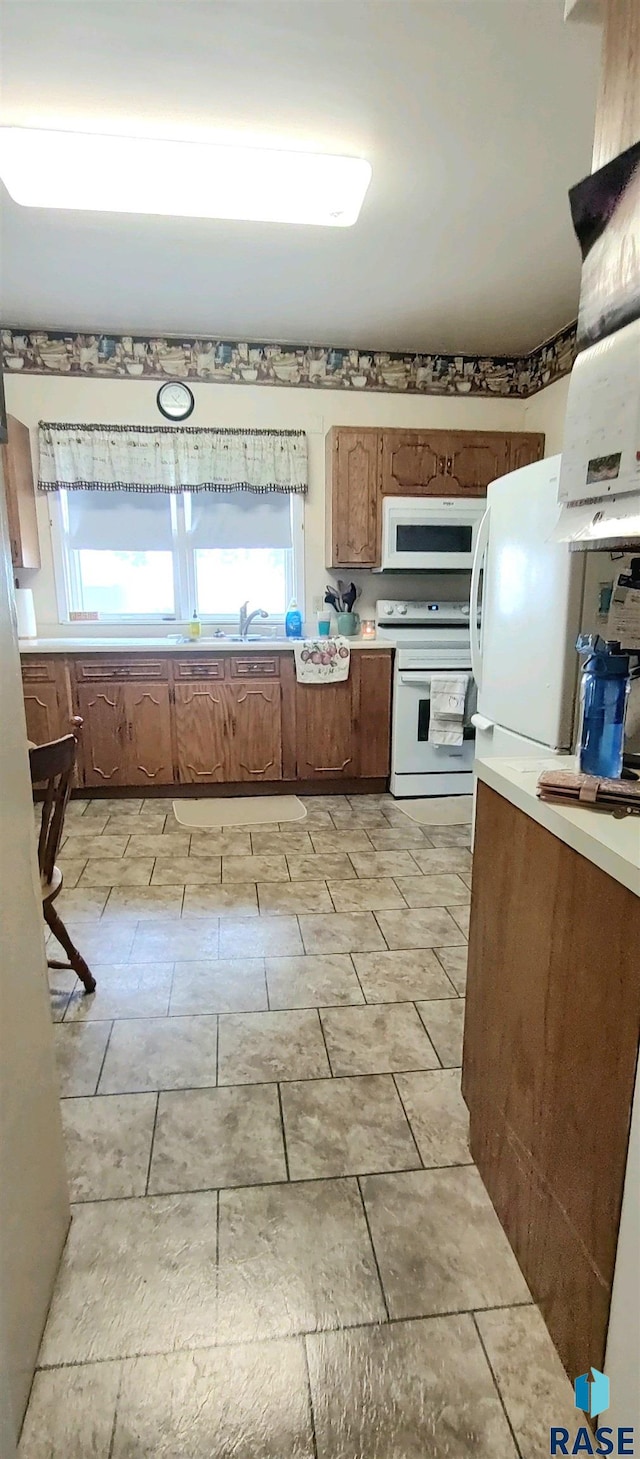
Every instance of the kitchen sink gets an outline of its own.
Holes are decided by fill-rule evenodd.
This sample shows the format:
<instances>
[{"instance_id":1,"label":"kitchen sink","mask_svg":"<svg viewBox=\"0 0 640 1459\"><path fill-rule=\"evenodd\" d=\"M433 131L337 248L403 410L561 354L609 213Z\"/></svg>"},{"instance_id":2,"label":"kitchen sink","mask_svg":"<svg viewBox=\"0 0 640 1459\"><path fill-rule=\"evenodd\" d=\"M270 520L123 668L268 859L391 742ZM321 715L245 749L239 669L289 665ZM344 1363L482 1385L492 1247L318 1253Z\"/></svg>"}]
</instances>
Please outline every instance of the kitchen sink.
<instances>
[{"instance_id":1,"label":"kitchen sink","mask_svg":"<svg viewBox=\"0 0 640 1459\"><path fill-rule=\"evenodd\" d=\"M206 646L208 648L227 643L260 643L272 648L276 643L286 642L283 640L272 639L260 634L252 634L244 635L219 633L215 635L203 636L193 639L188 635L168 635L168 640L174 643L178 643L202 648Z\"/></svg>"}]
</instances>

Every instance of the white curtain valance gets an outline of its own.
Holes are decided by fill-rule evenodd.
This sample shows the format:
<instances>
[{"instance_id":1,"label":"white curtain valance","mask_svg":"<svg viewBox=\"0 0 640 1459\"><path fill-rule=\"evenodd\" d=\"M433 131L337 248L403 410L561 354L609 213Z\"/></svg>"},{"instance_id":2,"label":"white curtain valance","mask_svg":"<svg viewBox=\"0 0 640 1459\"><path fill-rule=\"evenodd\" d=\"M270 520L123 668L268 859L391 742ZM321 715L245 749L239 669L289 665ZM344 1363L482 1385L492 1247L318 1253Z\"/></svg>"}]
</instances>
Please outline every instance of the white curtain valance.
<instances>
[{"instance_id":1,"label":"white curtain valance","mask_svg":"<svg viewBox=\"0 0 640 1459\"><path fill-rule=\"evenodd\" d=\"M141 492L228 491L307 493L307 439L304 431L86 425L39 422L39 490L49 492L60 489L121 490Z\"/></svg>"}]
</instances>

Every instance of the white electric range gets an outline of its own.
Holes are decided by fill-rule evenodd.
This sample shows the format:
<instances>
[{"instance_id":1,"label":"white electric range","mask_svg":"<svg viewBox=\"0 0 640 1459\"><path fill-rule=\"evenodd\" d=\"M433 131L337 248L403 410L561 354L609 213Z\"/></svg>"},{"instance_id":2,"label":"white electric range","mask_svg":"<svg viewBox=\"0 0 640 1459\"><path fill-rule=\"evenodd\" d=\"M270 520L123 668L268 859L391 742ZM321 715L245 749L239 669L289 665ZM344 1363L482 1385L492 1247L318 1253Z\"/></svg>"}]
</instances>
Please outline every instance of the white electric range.
<instances>
[{"instance_id":1,"label":"white electric range","mask_svg":"<svg viewBox=\"0 0 640 1459\"><path fill-rule=\"evenodd\" d=\"M390 792L397 797L439 796L471 793L473 786L474 732L470 723L465 723L463 743L459 746L431 744L429 740L431 671L471 671L470 630L470 604L465 602L379 600L376 606L377 637L396 646L393 692L391 767ZM467 702L469 722L474 703L473 684L471 682Z\"/></svg>"}]
</instances>

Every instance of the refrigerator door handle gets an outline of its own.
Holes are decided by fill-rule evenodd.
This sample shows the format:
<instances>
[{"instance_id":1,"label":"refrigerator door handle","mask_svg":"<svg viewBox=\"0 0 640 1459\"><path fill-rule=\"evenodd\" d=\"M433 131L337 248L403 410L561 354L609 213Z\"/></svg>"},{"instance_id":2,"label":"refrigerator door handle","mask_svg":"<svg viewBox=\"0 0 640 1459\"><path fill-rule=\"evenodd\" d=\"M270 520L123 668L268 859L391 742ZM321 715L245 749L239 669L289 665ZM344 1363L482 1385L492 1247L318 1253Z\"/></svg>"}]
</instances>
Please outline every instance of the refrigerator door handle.
<instances>
[{"instance_id":1,"label":"refrigerator door handle","mask_svg":"<svg viewBox=\"0 0 640 1459\"><path fill-rule=\"evenodd\" d=\"M495 723L479 713L474 713L471 717L471 724L477 729L483 732L492 732L495 727Z\"/></svg>"},{"instance_id":2,"label":"refrigerator door handle","mask_svg":"<svg viewBox=\"0 0 640 1459\"><path fill-rule=\"evenodd\" d=\"M472 671L478 691L481 689L482 669L480 631L478 625L478 619L480 608L480 588L481 576L485 561L489 537L490 508L488 506L478 529L471 579L470 600L470 640Z\"/></svg>"}]
</instances>

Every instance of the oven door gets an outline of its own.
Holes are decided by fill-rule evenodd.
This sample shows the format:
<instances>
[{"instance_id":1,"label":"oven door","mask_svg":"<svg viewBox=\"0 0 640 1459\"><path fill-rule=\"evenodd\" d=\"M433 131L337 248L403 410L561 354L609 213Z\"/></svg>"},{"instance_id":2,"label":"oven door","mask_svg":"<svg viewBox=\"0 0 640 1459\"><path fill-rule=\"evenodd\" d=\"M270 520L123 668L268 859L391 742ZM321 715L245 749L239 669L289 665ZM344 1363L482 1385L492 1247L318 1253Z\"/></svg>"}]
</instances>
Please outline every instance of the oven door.
<instances>
[{"instance_id":1,"label":"oven door","mask_svg":"<svg viewBox=\"0 0 640 1459\"><path fill-rule=\"evenodd\" d=\"M429 741L431 698L431 671L405 670L399 669L396 676L393 712L392 767L394 774L429 774L471 770L473 766L475 733L470 723L465 723L462 745L432 745ZM468 696L468 711L472 710L474 696L471 692ZM438 673L447 672L444 667L438 669Z\"/></svg>"},{"instance_id":2,"label":"oven door","mask_svg":"<svg viewBox=\"0 0 640 1459\"><path fill-rule=\"evenodd\" d=\"M486 507L485 500L468 501L436 498L425 500L386 497L383 503L382 553L381 570L401 570L405 571L428 570L471 570L479 526Z\"/></svg>"}]
</instances>

